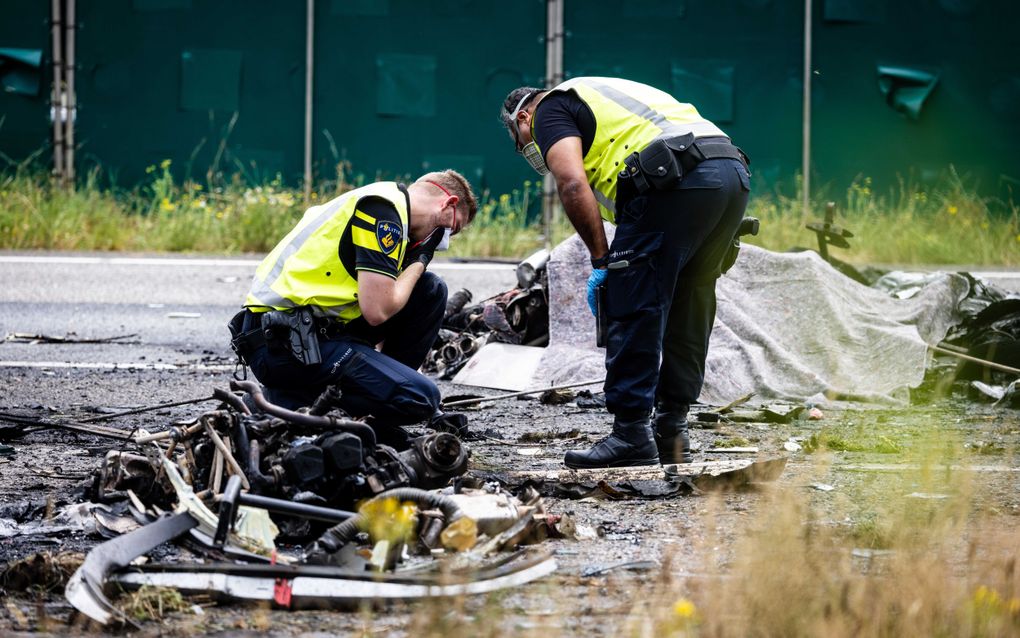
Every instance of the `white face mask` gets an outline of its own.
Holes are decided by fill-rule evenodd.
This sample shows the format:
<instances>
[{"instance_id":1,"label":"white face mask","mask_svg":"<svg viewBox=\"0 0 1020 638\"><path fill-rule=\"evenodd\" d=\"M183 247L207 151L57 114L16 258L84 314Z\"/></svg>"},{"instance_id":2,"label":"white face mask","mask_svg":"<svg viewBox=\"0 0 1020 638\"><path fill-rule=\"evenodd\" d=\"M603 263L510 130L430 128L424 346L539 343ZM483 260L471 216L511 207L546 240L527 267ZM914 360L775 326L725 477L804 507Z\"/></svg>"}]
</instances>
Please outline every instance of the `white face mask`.
<instances>
[{"instance_id":1,"label":"white face mask","mask_svg":"<svg viewBox=\"0 0 1020 638\"><path fill-rule=\"evenodd\" d=\"M452 230L451 228L443 228L443 238L437 246L435 251L445 251L449 249L450 241Z\"/></svg>"},{"instance_id":2,"label":"white face mask","mask_svg":"<svg viewBox=\"0 0 1020 638\"><path fill-rule=\"evenodd\" d=\"M535 142L530 142L521 150L524 157L535 171L542 176L549 175L550 170L547 166L540 150Z\"/></svg>"}]
</instances>

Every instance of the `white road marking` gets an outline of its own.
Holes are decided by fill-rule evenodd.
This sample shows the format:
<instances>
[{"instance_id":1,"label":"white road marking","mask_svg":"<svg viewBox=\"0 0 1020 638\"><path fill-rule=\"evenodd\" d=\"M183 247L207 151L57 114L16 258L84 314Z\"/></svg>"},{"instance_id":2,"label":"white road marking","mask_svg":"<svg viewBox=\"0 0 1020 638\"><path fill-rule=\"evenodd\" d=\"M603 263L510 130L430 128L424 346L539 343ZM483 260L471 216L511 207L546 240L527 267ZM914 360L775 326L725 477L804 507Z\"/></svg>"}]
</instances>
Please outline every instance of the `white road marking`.
<instances>
[{"instance_id":1,"label":"white road marking","mask_svg":"<svg viewBox=\"0 0 1020 638\"><path fill-rule=\"evenodd\" d=\"M260 264L261 260L241 259L224 259L202 258L197 259L179 258L88 257L76 256L25 256L7 255L0 257L0 263L29 264L105 265L192 267L238 267L255 268ZM435 262L429 266L434 270L514 271L516 264L486 263Z\"/></svg>"},{"instance_id":2,"label":"white road marking","mask_svg":"<svg viewBox=\"0 0 1020 638\"><path fill-rule=\"evenodd\" d=\"M140 363L116 363L82 362L27 361L0 361L0 368L26 368L49 369L98 369L121 370L157 370L162 371L179 370L233 371L235 366L231 364L182 364Z\"/></svg>"}]
</instances>

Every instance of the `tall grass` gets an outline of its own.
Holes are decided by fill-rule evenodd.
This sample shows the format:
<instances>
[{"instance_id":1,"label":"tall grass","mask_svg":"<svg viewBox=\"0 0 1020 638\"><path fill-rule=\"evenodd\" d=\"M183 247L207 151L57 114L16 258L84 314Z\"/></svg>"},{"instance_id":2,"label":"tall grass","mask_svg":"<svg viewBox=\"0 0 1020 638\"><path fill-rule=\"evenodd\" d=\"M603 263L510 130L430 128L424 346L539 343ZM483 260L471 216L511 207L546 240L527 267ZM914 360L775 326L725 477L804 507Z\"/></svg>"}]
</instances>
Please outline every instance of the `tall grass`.
<instances>
[{"instance_id":1,"label":"tall grass","mask_svg":"<svg viewBox=\"0 0 1020 638\"><path fill-rule=\"evenodd\" d=\"M21 167L0 176L0 248L13 249L184 251L229 253L268 251L299 219L305 207L301 191L285 186L279 177L257 184L239 174L202 183L174 180L169 159L148 168L148 181L133 190L124 191L102 186L99 172L93 171L73 189L56 188L44 172ZM870 178L861 178L837 198L837 223L854 232L850 250L833 249L839 258L856 263L920 264L982 264L1014 266L1020 264L1020 206L982 196L951 168L934 187L924 187L904 179L894 191L881 194L872 191ZM547 243L540 221L527 217L542 195L540 182L524 182L522 187L505 194L483 194L476 221L453 242L450 256L520 258ZM747 213L762 219L761 234L747 241L774 250L816 246L813 234L806 229L798 193L755 192ZM366 181L364 177L353 177L349 166L339 165L336 179L321 184L312 193L312 204L323 202ZM552 228L550 242L555 244L573 231L560 212ZM827 197L823 192L812 205L819 219Z\"/></svg>"},{"instance_id":2,"label":"tall grass","mask_svg":"<svg viewBox=\"0 0 1020 638\"><path fill-rule=\"evenodd\" d=\"M827 200L836 204L835 224L852 231L851 250L832 248L832 254L843 260L860 264L992 264L1012 266L1020 264L1020 206L1011 199L1004 201L980 195L975 187L951 167L930 187L901 177L896 187L885 193L874 192L870 177L861 177L850 185L842 196L830 196L822 192L812 202L812 216L804 218L799 191L787 196L780 191L756 193L749 205L747 214L761 219L761 231L759 237L745 238L748 242L774 250L787 250L794 246L817 248L815 235L804 228L805 221L822 221Z\"/></svg>"}]
</instances>

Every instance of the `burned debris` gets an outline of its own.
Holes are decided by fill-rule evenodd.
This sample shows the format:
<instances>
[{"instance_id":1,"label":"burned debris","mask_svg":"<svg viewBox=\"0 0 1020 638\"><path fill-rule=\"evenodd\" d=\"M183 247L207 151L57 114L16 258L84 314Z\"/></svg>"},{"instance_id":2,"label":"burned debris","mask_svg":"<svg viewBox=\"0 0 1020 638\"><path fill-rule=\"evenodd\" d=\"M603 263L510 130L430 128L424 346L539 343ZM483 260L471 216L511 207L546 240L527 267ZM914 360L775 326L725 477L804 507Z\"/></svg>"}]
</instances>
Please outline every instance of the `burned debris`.
<instances>
[{"instance_id":1,"label":"burned debris","mask_svg":"<svg viewBox=\"0 0 1020 638\"><path fill-rule=\"evenodd\" d=\"M556 569L550 554L516 549L550 536L552 523L537 492L523 488L515 494L465 477L470 451L457 435L449 432L426 432L397 448L379 441L372 427L337 410L338 391L331 386L310 408L294 411L269 403L254 382L235 381L218 408L154 433L138 429L123 448L109 451L96 471L88 495L98 509L124 511L134 524L118 526L112 514L106 528L126 532L94 548L69 580L65 595L76 609L101 624L132 622L106 596L114 582L122 587L167 586L188 594L198 592L229 600L268 600L282 608L343 606L361 602L480 593L530 581ZM136 558L172 540L213 562L196 563L181 559L129 567Z\"/></svg>"}]
</instances>

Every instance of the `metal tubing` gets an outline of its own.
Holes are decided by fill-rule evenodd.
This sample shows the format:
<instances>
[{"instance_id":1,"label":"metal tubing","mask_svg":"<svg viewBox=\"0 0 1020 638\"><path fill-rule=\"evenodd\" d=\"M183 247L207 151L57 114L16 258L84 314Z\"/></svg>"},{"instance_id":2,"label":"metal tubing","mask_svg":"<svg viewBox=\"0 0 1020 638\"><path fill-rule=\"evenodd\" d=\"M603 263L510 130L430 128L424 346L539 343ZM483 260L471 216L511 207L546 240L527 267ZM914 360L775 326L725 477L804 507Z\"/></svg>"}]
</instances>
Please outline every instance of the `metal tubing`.
<instances>
[{"instance_id":1,"label":"metal tubing","mask_svg":"<svg viewBox=\"0 0 1020 638\"><path fill-rule=\"evenodd\" d=\"M265 399L258 384L251 381L243 381L231 380L230 385L231 389L244 391L249 394L252 400L259 409L268 414L290 422L294 424L317 428L337 428L361 433L361 438L369 441L370 448L374 449L376 442L375 432L372 428L363 422L331 416L317 416L286 409L271 403Z\"/></svg>"},{"instance_id":2,"label":"metal tubing","mask_svg":"<svg viewBox=\"0 0 1020 638\"><path fill-rule=\"evenodd\" d=\"M811 152L811 115L812 39L812 0L805 0L804 37L803 97L802 142L802 212L805 220L810 216L810 174Z\"/></svg>"},{"instance_id":3,"label":"metal tubing","mask_svg":"<svg viewBox=\"0 0 1020 638\"><path fill-rule=\"evenodd\" d=\"M203 418L203 423L210 438L222 455L231 472L241 478L242 486L246 489L250 489L250 485L242 469L225 443L212 425L211 419Z\"/></svg>"},{"instance_id":4,"label":"metal tubing","mask_svg":"<svg viewBox=\"0 0 1020 638\"><path fill-rule=\"evenodd\" d=\"M62 33L62 0L52 0L51 5L52 66L53 75L51 97L51 113L53 129L53 174L58 180L63 181L64 163L64 129L62 104L64 72L63 68Z\"/></svg>"},{"instance_id":5,"label":"metal tubing","mask_svg":"<svg viewBox=\"0 0 1020 638\"><path fill-rule=\"evenodd\" d=\"M257 495L241 493L237 502L242 505L264 509L271 512L334 523L339 523L355 516L353 512L311 505Z\"/></svg>"},{"instance_id":6,"label":"metal tubing","mask_svg":"<svg viewBox=\"0 0 1020 638\"><path fill-rule=\"evenodd\" d=\"M306 63L305 86L305 117L304 140L304 198L306 204L310 202L312 186L312 157L313 103L314 40L315 18L315 0L307 0L306 5Z\"/></svg>"},{"instance_id":7,"label":"metal tubing","mask_svg":"<svg viewBox=\"0 0 1020 638\"><path fill-rule=\"evenodd\" d=\"M67 12L65 30L66 61L65 80L65 91L67 102L65 129L66 150L65 155L65 178L71 185L75 181L75 131L76 109L75 68L76 61L75 56L76 0L66 0Z\"/></svg>"}]
</instances>

